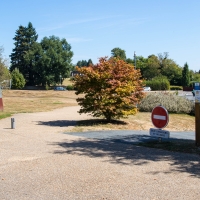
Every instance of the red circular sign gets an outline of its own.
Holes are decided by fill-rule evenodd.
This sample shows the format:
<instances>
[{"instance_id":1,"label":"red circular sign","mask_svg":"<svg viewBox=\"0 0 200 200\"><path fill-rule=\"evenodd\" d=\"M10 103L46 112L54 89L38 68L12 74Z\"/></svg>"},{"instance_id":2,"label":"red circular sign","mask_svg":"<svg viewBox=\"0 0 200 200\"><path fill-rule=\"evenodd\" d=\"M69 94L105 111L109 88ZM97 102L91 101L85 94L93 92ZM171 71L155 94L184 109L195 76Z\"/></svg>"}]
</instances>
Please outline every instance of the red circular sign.
<instances>
[{"instance_id":1,"label":"red circular sign","mask_svg":"<svg viewBox=\"0 0 200 200\"><path fill-rule=\"evenodd\" d=\"M169 119L168 111L162 106L158 106L156 107L152 110L151 117L152 122L154 126L161 129L162 128L166 127L168 123Z\"/></svg>"}]
</instances>

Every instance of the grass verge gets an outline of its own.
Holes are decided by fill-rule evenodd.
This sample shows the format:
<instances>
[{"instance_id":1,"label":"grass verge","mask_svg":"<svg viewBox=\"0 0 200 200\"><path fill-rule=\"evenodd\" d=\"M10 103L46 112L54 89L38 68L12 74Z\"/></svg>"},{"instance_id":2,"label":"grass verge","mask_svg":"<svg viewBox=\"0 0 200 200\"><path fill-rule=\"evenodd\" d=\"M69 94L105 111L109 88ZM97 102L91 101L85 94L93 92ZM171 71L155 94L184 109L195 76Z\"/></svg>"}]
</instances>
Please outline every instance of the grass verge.
<instances>
[{"instance_id":1,"label":"grass verge","mask_svg":"<svg viewBox=\"0 0 200 200\"><path fill-rule=\"evenodd\" d=\"M0 113L0 119L7 118L7 117L11 117L12 114L10 113L2 113L4 112Z\"/></svg>"}]
</instances>

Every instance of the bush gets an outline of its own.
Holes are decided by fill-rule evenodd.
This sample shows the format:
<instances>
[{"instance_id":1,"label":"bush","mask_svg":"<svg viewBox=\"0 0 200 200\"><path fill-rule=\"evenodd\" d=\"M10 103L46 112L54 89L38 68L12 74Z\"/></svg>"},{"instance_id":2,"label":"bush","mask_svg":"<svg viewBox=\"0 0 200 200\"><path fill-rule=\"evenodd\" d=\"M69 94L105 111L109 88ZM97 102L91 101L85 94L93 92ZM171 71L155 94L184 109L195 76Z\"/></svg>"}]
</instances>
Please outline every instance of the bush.
<instances>
[{"instance_id":1,"label":"bush","mask_svg":"<svg viewBox=\"0 0 200 200\"><path fill-rule=\"evenodd\" d=\"M174 93L164 92L157 92L153 93L149 93L141 102L138 106L140 112L141 111L146 112L150 112L154 109L153 108L159 105L161 105L165 107L170 113L177 113L194 114L194 103L187 99L183 97L178 96Z\"/></svg>"},{"instance_id":2,"label":"bush","mask_svg":"<svg viewBox=\"0 0 200 200\"><path fill-rule=\"evenodd\" d=\"M146 81L146 86L152 87L150 88L155 91L156 90L169 90L170 88L170 83L166 77L164 76L161 76L154 78L151 80L150 81Z\"/></svg>"},{"instance_id":3,"label":"bush","mask_svg":"<svg viewBox=\"0 0 200 200\"><path fill-rule=\"evenodd\" d=\"M73 85L67 85L66 88L68 90L74 90L75 89Z\"/></svg>"},{"instance_id":4,"label":"bush","mask_svg":"<svg viewBox=\"0 0 200 200\"><path fill-rule=\"evenodd\" d=\"M11 74L12 80L12 84L11 88L14 89L22 89L25 85L25 80L22 73L21 74L17 68L13 70Z\"/></svg>"},{"instance_id":5,"label":"bush","mask_svg":"<svg viewBox=\"0 0 200 200\"><path fill-rule=\"evenodd\" d=\"M183 90L183 87L181 86L170 86L170 90Z\"/></svg>"}]
</instances>

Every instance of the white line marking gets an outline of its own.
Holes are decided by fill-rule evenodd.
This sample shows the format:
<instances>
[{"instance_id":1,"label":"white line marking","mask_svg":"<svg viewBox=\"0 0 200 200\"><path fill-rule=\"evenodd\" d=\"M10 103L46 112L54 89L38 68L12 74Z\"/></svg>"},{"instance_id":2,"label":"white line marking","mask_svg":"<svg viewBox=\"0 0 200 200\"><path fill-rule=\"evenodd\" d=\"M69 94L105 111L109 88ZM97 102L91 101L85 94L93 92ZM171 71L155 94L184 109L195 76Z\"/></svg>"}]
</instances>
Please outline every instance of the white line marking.
<instances>
[{"instance_id":1,"label":"white line marking","mask_svg":"<svg viewBox=\"0 0 200 200\"><path fill-rule=\"evenodd\" d=\"M166 116L157 115L153 115L154 120L155 119L166 120Z\"/></svg>"}]
</instances>

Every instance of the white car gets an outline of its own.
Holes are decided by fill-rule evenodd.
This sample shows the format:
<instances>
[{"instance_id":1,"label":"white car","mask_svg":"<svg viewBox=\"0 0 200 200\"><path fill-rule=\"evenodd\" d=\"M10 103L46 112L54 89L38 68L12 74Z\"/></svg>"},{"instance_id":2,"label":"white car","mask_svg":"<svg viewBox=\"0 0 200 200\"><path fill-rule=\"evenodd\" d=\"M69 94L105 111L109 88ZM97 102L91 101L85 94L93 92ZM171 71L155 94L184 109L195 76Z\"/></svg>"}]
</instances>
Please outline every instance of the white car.
<instances>
[{"instance_id":1,"label":"white car","mask_svg":"<svg viewBox=\"0 0 200 200\"><path fill-rule=\"evenodd\" d=\"M144 91L151 91L151 88L149 87L143 87Z\"/></svg>"}]
</instances>

